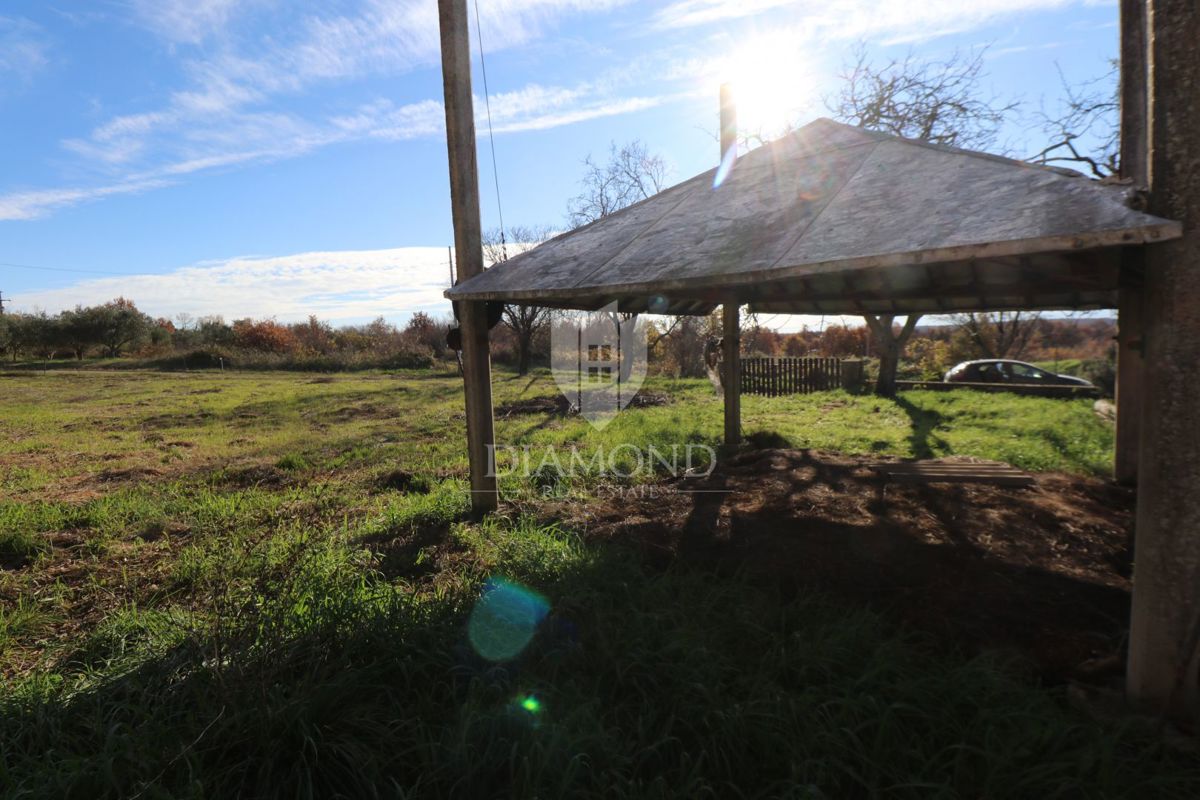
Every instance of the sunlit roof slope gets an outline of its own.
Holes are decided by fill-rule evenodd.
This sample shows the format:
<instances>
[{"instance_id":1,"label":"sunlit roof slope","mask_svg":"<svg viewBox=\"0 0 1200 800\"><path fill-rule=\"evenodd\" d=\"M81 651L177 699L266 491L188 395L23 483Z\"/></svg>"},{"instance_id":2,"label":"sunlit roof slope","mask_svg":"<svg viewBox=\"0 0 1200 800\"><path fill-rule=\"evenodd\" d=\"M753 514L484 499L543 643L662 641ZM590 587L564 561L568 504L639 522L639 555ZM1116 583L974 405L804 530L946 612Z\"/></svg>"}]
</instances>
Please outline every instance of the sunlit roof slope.
<instances>
[{"instance_id":1,"label":"sunlit roof slope","mask_svg":"<svg viewBox=\"0 0 1200 800\"><path fill-rule=\"evenodd\" d=\"M727 298L764 310L806 313L927 312L996 308L1085 308L1114 306L1119 247L1180 236L1179 224L1129 208L1127 187L1099 182L1070 171L875 133L821 119L741 157L724 183L714 187L715 168L632 206L548 241L449 290L448 297L595 309L616 300L627 310L702 314Z\"/></svg>"}]
</instances>

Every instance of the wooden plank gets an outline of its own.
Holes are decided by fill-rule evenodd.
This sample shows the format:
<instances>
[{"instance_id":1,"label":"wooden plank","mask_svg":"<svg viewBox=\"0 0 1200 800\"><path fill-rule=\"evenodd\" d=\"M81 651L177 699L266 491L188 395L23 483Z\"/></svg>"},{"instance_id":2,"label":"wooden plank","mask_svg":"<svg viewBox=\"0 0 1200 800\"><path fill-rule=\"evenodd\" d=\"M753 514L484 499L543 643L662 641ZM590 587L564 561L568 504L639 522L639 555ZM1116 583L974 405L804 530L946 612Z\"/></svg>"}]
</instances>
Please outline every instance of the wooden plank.
<instances>
[{"instance_id":1,"label":"wooden plank","mask_svg":"<svg viewBox=\"0 0 1200 800\"><path fill-rule=\"evenodd\" d=\"M949 462L900 462L869 464L868 468L877 473L887 482L946 483L977 483L1006 486L1027 486L1034 483L1034 478L1027 473L1005 464L957 463Z\"/></svg>"},{"instance_id":2,"label":"wooden plank","mask_svg":"<svg viewBox=\"0 0 1200 800\"><path fill-rule=\"evenodd\" d=\"M888 475L888 482L929 483L973 483L1011 487L1032 485L1034 481L1030 478L1007 476L944 475L928 476L905 475Z\"/></svg>"}]
</instances>

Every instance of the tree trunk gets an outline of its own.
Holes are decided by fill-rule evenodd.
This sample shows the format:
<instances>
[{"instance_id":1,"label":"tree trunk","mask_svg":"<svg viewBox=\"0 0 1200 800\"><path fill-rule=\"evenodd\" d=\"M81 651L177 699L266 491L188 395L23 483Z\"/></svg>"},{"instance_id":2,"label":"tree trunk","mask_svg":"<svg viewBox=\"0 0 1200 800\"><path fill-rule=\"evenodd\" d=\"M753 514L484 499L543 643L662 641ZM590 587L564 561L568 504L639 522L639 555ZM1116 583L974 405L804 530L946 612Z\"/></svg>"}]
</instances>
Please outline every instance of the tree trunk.
<instances>
[{"instance_id":1,"label":"tree trunk","mask_svg":"<svg viewBox=\"0 0 1200 800\"><path fill-rule=\"evenodd\" d=\"M890 338L886 341L879 344L879 371L875 387L875 394L884 397L893 397L896 393L896 377L899 361L900 348L896 339Z\"/></svg>"},{"instance_id":2,"label":"tree trunk","mask_svg":"<svg viewBox=\"0 0 1200 800\"><path fill-rule=\"evenodd\" d=\"M517 337L518 343L518 359L517 368L519 377L527 374L530 368L532 344L532 333L523 333Z\"/></svg>"},{"instance_id":3,"label":"tree trunk","mask_svg":"<svg viewBox=\"0 0 1200 800\"><path fill-rule=\"evenodd\" d=\"M864 318L878 345L879 357L879 372L876 383L875 392L878 396L891 397L896 394L896 375L898 368L900 355L912 334L921 315L909 315L900 333L893 331L894 315L871 316L866 314Z\"/></svg>"}]
</instances>

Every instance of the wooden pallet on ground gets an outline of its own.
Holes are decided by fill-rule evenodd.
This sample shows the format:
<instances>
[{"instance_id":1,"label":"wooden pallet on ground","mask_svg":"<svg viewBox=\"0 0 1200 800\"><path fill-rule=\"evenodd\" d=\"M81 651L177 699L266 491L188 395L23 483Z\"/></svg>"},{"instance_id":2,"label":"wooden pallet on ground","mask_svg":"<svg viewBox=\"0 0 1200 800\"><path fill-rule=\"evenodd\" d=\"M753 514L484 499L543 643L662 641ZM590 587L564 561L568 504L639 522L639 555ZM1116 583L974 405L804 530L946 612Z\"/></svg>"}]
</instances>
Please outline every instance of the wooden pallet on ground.
<instances>
[{"instance_id":1,"label":"wooden pallet on ground","mask_svg":"<svg viewBox=\"0 0 1200 800\"><path fill-rule=\"evenodd\" d=\"M894 482L921 483L970 483L1017 487L1028 486L1034 483L1033 476L1010 465L992 462L973 463L966 462L912 461L868 464L868 468L880 475L882 479L879 485L878 496L882 500L887 484Z\"/></svg>"}]
</instances>

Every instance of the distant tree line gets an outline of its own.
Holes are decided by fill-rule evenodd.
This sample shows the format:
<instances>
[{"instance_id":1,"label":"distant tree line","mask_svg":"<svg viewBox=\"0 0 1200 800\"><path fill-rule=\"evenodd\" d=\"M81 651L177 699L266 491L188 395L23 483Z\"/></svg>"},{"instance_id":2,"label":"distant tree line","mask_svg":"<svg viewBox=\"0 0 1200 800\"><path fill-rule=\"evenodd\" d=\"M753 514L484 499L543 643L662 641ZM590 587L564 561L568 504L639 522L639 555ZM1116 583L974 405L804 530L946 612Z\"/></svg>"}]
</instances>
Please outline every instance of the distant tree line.
<instances>
[{"instance_id":1,"label":"distant tree line","mask_svg":"<svg viewBox=\"0 0 1200 800\"><path fill-rule=\"evenodd\" d=\"M164 320L155 320L138 310L132 301L120 297L101 305L86 307L80 306L53 316L44 313L30 314L5 314L0 317L0 350L15 359L22 357L49 357L67 355L80 361L91 354L116 357L133 350L152 345L160 345L170 340L171 324Z\"/></svg>"},{"instance_id":2,"label":"distant tree line","mask_svg":"<svg viewBox=\"0 0 1200 800\"><path fill-rule=\"evenodd\" d=\"M266 368L345 369L372 367L420 367L433 365L434 360L452 357L445 338L451 323L417 311L402 329L380 318L368 324L336 327L311 315L304 323L282 323L272 319L239 319L227 323L221 316L193 317L184 313L174 320L150 317L124 297L97 306L81 306L53 315L38 313L0 315L0 352L12 360L36 360L135 357L183 367L238 366Z\"/></svg>"}]
</instances>

